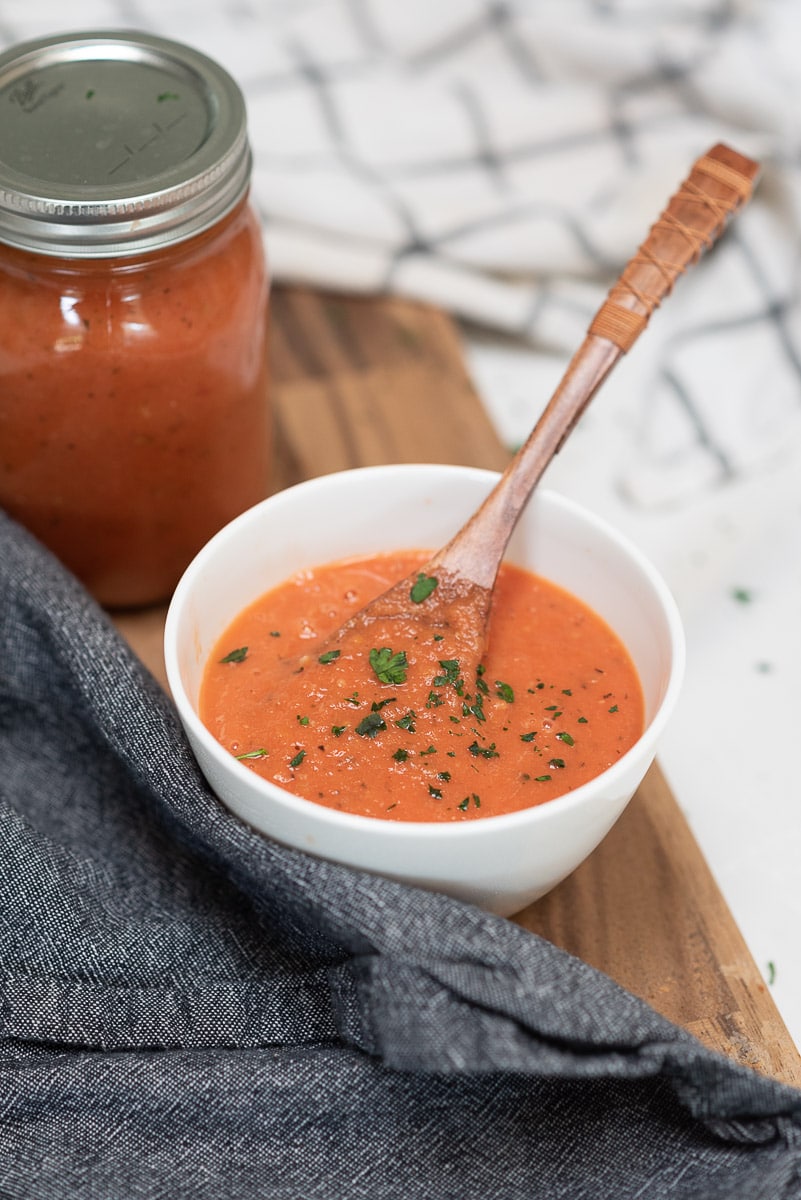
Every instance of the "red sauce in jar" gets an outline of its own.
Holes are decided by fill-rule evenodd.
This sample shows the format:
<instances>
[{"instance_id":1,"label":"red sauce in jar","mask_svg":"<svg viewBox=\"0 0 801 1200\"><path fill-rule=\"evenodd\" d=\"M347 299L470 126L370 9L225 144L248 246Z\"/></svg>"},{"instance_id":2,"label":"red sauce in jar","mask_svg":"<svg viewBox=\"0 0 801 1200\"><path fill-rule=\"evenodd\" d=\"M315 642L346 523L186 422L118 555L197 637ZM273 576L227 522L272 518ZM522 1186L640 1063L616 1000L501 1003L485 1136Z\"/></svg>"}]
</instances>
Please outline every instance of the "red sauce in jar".
<instances>
[{"instance_id":1,"label":"red sauce in jar","mask_svg":"<svg viewBox=\"0 0 801 1200\"><path fill-rule=\"evenodd\" d=\"M165 598L196 551L224 523L266 495L270 447L267 395L267 280L260 226L250 206L242 201L233 213L195 237L138 258L65 260L0 245L0 503L48 545L79 577L102 603L112 606L143 604Z\"/></svg>"},{"instance_id":2,"label":"red sauce in jar","mask_svg":"<svg viewBox=\"0 0 801 1200\"><path fill-rule=\"evenodd\" d=\"M261 228L248 198L252 162L242 90L220 65L189 46L144 33L85 31L38 39L0 52L0 503L52 549L107 607L143 605L166 598L191 558L219 527L267 494L271 431L266 391L268 283Z\"/></svg>"}]
</instances>

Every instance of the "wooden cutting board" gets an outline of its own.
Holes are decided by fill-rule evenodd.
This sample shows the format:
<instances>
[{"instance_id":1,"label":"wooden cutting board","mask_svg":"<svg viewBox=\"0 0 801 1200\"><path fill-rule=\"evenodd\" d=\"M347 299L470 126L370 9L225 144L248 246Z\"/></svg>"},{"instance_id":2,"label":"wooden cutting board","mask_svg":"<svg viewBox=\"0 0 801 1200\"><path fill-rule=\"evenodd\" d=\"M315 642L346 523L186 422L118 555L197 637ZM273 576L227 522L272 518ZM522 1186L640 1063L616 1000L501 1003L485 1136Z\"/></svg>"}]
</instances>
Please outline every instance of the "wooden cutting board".
<instances>
[{"instance_id":1,"label":"wooden cutting board","mask_svg":"<svg viewBox=\"0 0 801 1200\"><path fill-rule=\"evenodd\" d=\"M653 767L620 821L597 850L567 881L514 918L521 924L594 965L710 1046L775 1078L801 1086L801 1059L658 766ZM272 315L273 401L276 417L274 491L312 476L347 468L393 462L430 461L503 468L508 459L466 373L459 336L450 319L437 310L397 300L364 300L284 288L275 290ZM114 616L125 636L165 687L161 640L165 608Z\"/></svg>"}]
</instances>

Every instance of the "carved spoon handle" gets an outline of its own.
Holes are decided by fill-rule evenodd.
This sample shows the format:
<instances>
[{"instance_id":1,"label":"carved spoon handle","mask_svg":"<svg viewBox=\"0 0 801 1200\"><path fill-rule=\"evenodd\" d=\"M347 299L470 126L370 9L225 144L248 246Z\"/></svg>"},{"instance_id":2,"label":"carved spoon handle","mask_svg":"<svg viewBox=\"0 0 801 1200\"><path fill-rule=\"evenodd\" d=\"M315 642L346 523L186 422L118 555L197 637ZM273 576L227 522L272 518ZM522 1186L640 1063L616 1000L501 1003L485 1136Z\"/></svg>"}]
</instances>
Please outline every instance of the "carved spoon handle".
<instances>
[{"instance_id":1,"label":"carved spoon handle","mask_svg":"<svg viewBox=\"0 0 801 1200\"><path fill-rule=\"evenodd\" d=\"M432 565L470 580L483 589L491 590L509 538L522 510L545 469L606 376L647 325L652 312L672 289L676 280L720 236L729 217L750 197L760 165L720 143L698 160L612 288L589 326L588 334L571 361L562 380L525 444L520 449L488 498L452 540L432 559Z\"/></svg>"}]
</instances>

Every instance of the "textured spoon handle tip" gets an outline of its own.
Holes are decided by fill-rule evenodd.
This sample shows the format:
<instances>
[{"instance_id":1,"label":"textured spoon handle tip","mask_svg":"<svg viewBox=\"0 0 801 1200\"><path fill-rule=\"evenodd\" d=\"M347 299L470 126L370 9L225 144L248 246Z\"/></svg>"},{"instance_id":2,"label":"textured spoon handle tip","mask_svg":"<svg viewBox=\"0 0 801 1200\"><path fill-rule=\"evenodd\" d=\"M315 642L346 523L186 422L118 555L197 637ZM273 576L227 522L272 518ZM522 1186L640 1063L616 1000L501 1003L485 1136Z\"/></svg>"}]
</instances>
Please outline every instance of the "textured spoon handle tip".
<instances>
[{"instance_id":1,"label":"textured spoon handle tip","mask_svg":"<svg viewBox=\"0 0 801 1200\"><path fill-rule=\"evenodd\" d=\"M589 333L613 343L622 352L628 351L647 324L653 311L670 292L676 280L719 237L731 215L750 198L759 170L758 163L719 143L696 161L687 177L651 229L648 236L614 285L589 327Z\"/></svg>"}]
</instances>

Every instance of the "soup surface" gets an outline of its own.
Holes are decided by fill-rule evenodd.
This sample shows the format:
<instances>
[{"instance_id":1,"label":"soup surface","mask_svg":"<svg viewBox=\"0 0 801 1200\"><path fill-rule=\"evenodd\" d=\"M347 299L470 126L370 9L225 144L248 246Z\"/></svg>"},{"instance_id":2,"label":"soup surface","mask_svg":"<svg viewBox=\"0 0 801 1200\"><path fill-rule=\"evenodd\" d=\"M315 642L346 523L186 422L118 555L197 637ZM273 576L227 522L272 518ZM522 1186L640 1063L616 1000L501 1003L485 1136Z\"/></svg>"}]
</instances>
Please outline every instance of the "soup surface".
<instances>
[{"instance_id":1,"label":"soup surface","mask_svg":"<svg viewBox=\"0 0 801 1200\"><path fill-rule=\"evenodd\" d=\"M362 649L339 651L319 644L364 604L428 561L426 552L413 551L339 561L297 574L256 601L233 621L214 649L204 673L200 699L200 717L221 744L250 769L283 788L318 803L364 816L407 821L461 821L507 813L549 801L598 775L627 751L642 733L644 705L640 683L626 648L603 620L567 591L523 569L503 563L496 587L487 646L482 663L468 672L458 657L458 638L450 632L421 636L418 624L396 620L368 628Z\"/></svg>"}]
</instances>

